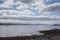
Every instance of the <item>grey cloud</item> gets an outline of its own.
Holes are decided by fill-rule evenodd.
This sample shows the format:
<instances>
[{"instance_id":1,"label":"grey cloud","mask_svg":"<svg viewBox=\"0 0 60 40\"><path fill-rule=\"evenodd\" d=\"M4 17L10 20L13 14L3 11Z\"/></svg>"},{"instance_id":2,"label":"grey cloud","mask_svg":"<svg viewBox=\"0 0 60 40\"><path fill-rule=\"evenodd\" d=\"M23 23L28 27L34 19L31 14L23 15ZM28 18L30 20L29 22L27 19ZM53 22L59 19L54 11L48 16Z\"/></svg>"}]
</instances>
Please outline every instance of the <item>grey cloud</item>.
<instances>
[{"instance_id":1,"label":"grey cloud","mask_svg":"<svg viewBox=\"0 0 60 40\"><path fill-rule=\"evenodd\" d=\"M53 23L56 23L56 22L58 23L57 21L60 21L60 18L38 17L38 18L37 17L18 17L18 18L13 18L12 16L10 19L9 17L3 17L3 18L0 18L1 20L0 20L0 23L12 23L12 24L48 24L53 22ZM7 22L7 21L9 21ZM47 22L45 23L45 22ZM14 21L13 21L14 20ZM38 22L39 21L39 22ZM60 23L60 22L59 23Z\"/></svg>"},{"instance_id":2,"label":"grey cloud","mask_svg":"<svg viewBox=\"0 0 60 40\"><path fill-rule=\"evenodd\" d=\"M53 21L60 20L60 18L56 18L44 17L14 17L16 18L12 17L4 17L0 18L0 19L7 20L19 20L30 21L35 21L33 20L37 21L35 20L46 21Z\"/></svg>"},{"instance_id":3,"label":"grey cloud","mask_svg":"<svg viewBox=\"0 0 60 40\"><path fill-rule=\"evenodd\" d=\"M25 4L33 3L35 1L33 0L19 0L23 3L27 3Z\"/></svg>"},{"instance_id":4,"label":"grey cloud","mask_svg":"<svg viewBox=\"0 0 60 40\"><path fill-rule=\"evenodd\" d=\"M60 11L60 5L50 5L52 6L48 6L48 7L43 9L42 11L47 12L56 12Z\"/></svg>"}]
</instances>

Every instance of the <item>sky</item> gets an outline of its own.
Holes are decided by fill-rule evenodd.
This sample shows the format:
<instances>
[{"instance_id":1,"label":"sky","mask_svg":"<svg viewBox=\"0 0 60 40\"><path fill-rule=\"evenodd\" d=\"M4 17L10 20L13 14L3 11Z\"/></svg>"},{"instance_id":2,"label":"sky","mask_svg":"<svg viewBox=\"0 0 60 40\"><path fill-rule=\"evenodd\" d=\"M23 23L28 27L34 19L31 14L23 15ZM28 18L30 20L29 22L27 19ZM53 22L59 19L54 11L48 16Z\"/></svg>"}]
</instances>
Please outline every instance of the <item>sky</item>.
<instances>
[{"instance_id":1,"label":"sky","mask_svg":"<svg viewBox=\"0 0 60 40\"><path fill-rule=\"evenodd\" d=\"M21 23L21 24L60 24L60 0L0 0L0 23ZM51 27L50 26L49 27L47 26L45 27L45 25L44 26L41 26L41 27L39 26L38 27L35 27L35 26L34 27L32 25L30 25L30 27L26 26L23 25L23 27L21 26L21 28L19 28L20 26L18 26L17 25L15 26L13 25L13 27L11 26L6 27L6 25L5 26L4 25L0 28L0 36L6 37L6 36L12 36L13 35L13 36L20 35L20 33L25 32L27 33L28 32L39 30L43 29L44 30L45 29L55 28L55 27ZM60 28L59 26L57 27L56 28ZM17 31L20 30L20 31ZM26 29L28 29L26 30ZM37 25L36 26L37 26ZM17 27L16 26L17 26ZM3 30L4 29L4 30ZM22 31L21 31L22 30Z\"/></svg>"},{"instance_id":2,"label":"sky","mask_svg":"<svg viewBox=\"0 0 60 40\"><path fill-rule=\"evenodd\" d=\"M22 21L23 24L23 21L25 21L24 24L25 22L28 23L31 21L27 22L22 18L24 17L27 18L28 17L32 19L31 20L35 21L31 18L35 18L35 19L39 20L41 18L39 17L43 17L46 18L44 20L48 21L46 19L49 18L47 19L51 18L50 19L54 18L53 19L52 21L54 21L55 24L57 21L55 22L54 20L57 19L58 20L59 19L60 21L60 0L9 0L11 1L7 0L0 0L0 17L20 17L24 20ZM9 20L7 20L4 22L8 21L9 23ZM15 19L14 23L16 21ZM28 18L27 20L29 20ZM7 19L8 19L9 18L7 18ZM0 21L1 21L1 20L0 19ZM11 21L11 20L10 19L10 21ZM52 20L50 20L50 21L51 21ZM2 20L2 22L3 22L3 21ZM50 22L48 22L48 23L49 23ZM42 18L42 19L43 19L43 18Z\"/></svg>"},{"instance_id":3,"label":"sky","mask_svg":"<svg viewBox=\"0 0 60 40\"><path fill-rule=\"evenodd\" d=\"M60 16L60 13L58 13L60 11L60 0L10 0L10 1L9 0L0 0L0 13L1 13L1 16L7 16L7 15L12 14L13 15L14 14L14 16L17 16L17 15L21 16L22 15L22 16L48 16L49 15L49 16L52 15L53 17L59 17L57 15L59 15ZM18 14L16 15L16 14ZM56 14L58 14L56 15ZM5 14L5 15L4 15Z\"/></svg>"}]
</instances>

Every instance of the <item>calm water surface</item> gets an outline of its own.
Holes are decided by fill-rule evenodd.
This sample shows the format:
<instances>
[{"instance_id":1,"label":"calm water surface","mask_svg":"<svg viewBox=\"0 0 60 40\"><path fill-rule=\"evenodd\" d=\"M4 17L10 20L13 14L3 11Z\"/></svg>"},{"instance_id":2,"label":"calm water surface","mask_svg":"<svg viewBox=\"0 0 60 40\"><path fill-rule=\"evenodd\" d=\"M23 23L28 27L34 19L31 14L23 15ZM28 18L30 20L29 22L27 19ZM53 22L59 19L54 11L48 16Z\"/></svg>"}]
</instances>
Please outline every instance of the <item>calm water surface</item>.
<instances>
[{"instance_id":1,"label":"calm water surface","mask_svg":"<svg viewBox=\"0 0 60 40\"><path fill-rule=\"evenodd\" d=\"M57 28L60 29L60 26L56 26L46 25L0 25L0 37L6 37L15 36L19 36L23 34L25 35L29 34L33 34L40 30L48 30Z\"/></svg>"}]
</instances>

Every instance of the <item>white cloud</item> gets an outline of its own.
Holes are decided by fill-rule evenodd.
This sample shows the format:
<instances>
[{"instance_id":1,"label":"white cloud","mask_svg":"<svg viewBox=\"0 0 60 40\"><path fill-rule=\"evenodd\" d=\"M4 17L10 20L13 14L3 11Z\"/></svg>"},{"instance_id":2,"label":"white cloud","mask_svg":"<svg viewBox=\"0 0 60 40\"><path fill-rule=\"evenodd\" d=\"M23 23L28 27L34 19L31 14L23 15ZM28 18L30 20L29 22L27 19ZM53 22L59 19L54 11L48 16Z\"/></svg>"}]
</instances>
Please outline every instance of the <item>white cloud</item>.
<instances>
[{"instance_id":1,"label":"white cloud","mask_svg":"<svg viewBox=\"0 0 60 40\"><path fill-rule=\"evenodd\" d=\"M24 10L28 8L29 6L28 5L20 4L21 5L17 7L17 10Z\"/></svg>"},{"instance_id":2,"label":"white cloud","mask_svg":"<svg viewBox=\"0 0 60 40\"><path fill-rule=\"evenodd\" d=\"M20 11L12 10L1 10L0 13L0 17L8 17L6 16L11 17L12 17L24 16L32 15L34 13L29 10ZM17 16L17 15L18 15L19 16Z\"/></svg>"},{"instance_id":3,"label":"white cloud","mask_svg":"<svg viewBox=\"0 0 60 40\"><path fill-rule=\"evenodd\" d=\"M10 0L9 2L9 0L5 0L3 4L0 4L0 8L6 8L10 7L13 3L14 0Z\"/></svg>"},{"instance_id":4,"label":"white cloud","mask_svg":"<svg viewBox=\"0 0 60 40\"><path fill-rule=\"evenodd\" d=\"M42 2L45 0L36 0L36 2L31 5L36 5L37 7L35 9L40 11L47 6Z\"/></svg>"},{"instance_id":5,"label":"white cloud","mask_svg":"<svg viewBox=\"0 0 60 40\"><path fill-rule=\"evenodd\" d=\"M14 0L11 0L9 1L9 0L4 1L6 2L0 5L0 9L2 7L2 8L8 8L11 7L12 5L20 5L18 7L16 7L17 10L1 10L0 13L4 14L5 16L7 14L10 13L10 14L15 14L15 17L17 13L20 16L22 15L23 16L24 15L25 16L25 15L28 16L29 15L31 16L31 15L35 15L35 13L30 10L28 8L30 8L30 6L33 6L33 5L36 6L35 8L31 8L31 9L33 9L33 10L38 10L36 14L38 13L44 13L42 15L40 15L40 17L46 16L47 17L47 16L50 17L50 15L46 13L55 12L55 11L60 11L60 9L56 7L60 7L58 2L58 4L52 4L47 6L44 4L44 2L43 2L44 0L35 0L34 3L31 4L28 4L27 3L25 4L21 2L21 0L14 2ZM56 8L56 9L55 8ZM55 10L54 10L55 9ZM5 14L4 13L5 13ZM46 15L45 15L46 14Z\"/></svg>"},{"instance_id":6,"label":"white cloud","mask_svg":"<svg viewBox=\"0 0 60 40\"><path fill-rule=\"evenodd\" d=\"M10 0L10 1L8 0L5 1L6 2L0 5L0 8L8 8L11 7L12 5L20 5L18 7L16 7L17 10L10 10L10 11L9 10L7 11L7 10L5 10L4 11L2 10L2 11L0 11L1 12L4 13L4 12L7 13L9 11L9 13L13 14L12 13L16 13L16 14L19 13L19 14L27 15L28 16L27 14L33 14L34 15L34 13L27 9L29 8L29 5L35 5L35 6L38 6L36 8L34 8L34 10L39 10L39 11L44 8L45 5L43 3L44 0L35 0L35 2L31 4L25 4L19 1L14 2L14 0ZM19 10L17 11L17 10ZM21 11L21 10L23 10ZM6 11L6 12L5 11Z\"/></svg>"},{"instance_id":7,"label":"white cloud","mask_svg":"<svg viewBox=\"0 0 60 40\"><path fill-rule=\"evenodd\" d=\"M45 0L34 0L34 3L30 4L27 3L25 4L21 2L16 2L21 4L20 5L20 6L16 8L19 9L24 9L29 7L29 5L34 6L32 5L37 6L35 9L35 10L39 10L39 11L46 7L46 5L44 5L43 1Z\"/></svg>"}]
</instances>

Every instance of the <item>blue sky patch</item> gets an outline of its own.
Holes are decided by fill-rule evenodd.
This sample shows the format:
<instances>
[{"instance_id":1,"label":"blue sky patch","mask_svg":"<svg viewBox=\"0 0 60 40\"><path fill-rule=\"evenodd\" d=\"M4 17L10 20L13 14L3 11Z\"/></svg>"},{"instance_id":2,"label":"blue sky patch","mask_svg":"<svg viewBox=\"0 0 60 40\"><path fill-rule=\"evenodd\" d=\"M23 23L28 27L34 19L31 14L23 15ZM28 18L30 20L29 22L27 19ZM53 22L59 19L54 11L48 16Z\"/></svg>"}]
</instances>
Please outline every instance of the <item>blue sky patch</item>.
<instances>
[{"instance_id":1,"label":"blue sky patch","mask_svg":"<svg viewBox=\"0 0 60 40\"><path fill-rule=\"evenodd\" d=\"M0 0L0 4L3 4L4 2L4 0Z\"/></svg>"}]
</instances>

